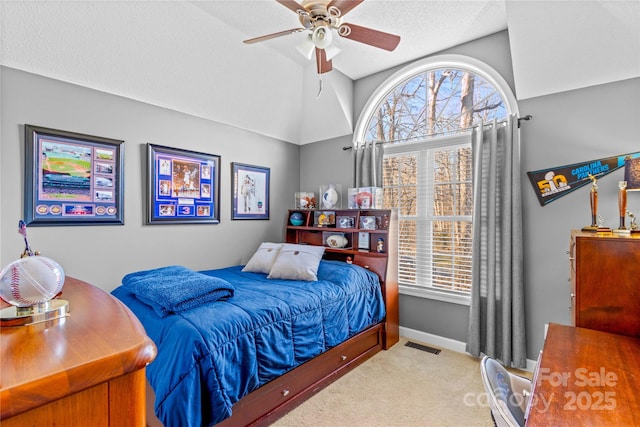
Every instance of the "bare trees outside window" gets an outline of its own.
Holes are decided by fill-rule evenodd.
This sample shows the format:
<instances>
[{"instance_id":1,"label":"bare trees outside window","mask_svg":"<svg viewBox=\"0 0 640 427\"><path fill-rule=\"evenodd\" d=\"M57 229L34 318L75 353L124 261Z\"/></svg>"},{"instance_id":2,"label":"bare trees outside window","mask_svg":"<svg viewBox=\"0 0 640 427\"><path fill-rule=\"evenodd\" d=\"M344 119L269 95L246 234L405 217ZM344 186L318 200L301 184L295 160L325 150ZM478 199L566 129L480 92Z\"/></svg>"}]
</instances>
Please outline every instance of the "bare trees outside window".
<instances>
[{"instance_id":1,"label":"bare trees outside window","mask_svg":"<svg viewBox=\"0 0 640 427\"><path fill-rule=\"evenodd\" d=\"M383 165L383 184L385 193L385 208L397 208L399 213L399 285L413 289L425 289L465 296L469 295L471 285L473 192L470 129L481 121L503 120L508 114L504 100L497 88L485 78L469 70L454 68L423 70L408 77L380 97L365 126L362 140L384 142L385 146Z\"/></svg>"}]
</instances>

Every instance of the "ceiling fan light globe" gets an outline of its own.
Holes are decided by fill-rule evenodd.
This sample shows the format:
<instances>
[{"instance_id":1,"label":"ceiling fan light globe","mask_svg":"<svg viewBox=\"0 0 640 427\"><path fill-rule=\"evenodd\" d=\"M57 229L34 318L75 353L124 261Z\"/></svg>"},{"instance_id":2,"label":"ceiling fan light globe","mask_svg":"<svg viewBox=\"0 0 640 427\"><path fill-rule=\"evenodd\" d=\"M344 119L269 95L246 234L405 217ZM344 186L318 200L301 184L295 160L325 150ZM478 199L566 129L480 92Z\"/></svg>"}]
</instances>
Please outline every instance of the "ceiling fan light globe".
<instances>
[{"instance_id":1,"label":"ceiling fan light globe","mask_svg":"<svg viewBox=\"0 0 640 427\"><path fill-rule=\"evenodd\" d=\"M315 50L315 45L312 40L311 35L307 35L303 40L297 47L297 50L305 57L310 61L312 57Z\"/></svg>"},{"instance_id":2,"label":"ceiling fan light globe","mask_svg":"<svg viewBox=\"0 0 640 427\"><path fill-rule=\"evenodd\" d=\"M335 44L331 44L333 45L330 45L323 50L325 50L326 60L329 61L339 54L341 51Z\"/></svg>"},{"instance_id":3,"label":"ceiling fan light globe","mask_svg":"<svg viewBox=\"0 0 640 427\"><path fill-rule=\"evenodd\" d=\"M313 32L312 36L312 40L315 46L320 49L324 49L328 47L331 43L332 39L332 35L331 30L323 26L321 26L316 28Z\"/></svg>"}]
</instances>

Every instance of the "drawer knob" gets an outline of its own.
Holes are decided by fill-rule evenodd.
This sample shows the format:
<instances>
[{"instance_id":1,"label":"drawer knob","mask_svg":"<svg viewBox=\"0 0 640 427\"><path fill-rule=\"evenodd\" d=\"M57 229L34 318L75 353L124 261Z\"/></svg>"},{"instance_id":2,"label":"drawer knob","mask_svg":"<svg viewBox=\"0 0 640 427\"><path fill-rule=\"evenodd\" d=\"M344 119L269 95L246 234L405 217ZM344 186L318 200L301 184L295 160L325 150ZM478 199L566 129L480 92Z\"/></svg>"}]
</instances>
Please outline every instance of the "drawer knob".
<instances>
[{"instance_id":1,"label":"drawer knob","mask_svg":"<svg viewBox=\"0 0 640 427\"><path fill-rule=\"evenodd\" d=\"M347 357L346 355L341 355L341 360L344 361L348 358Z\"/></svg>"},{"instance_id":2,"label":"drawer knob","mask_svg":"<svg viewBox=\"0 0 640 427\"><path fill-rule=\"evenodd\" d=\"M282 392L282 396L284 397L288 396L289 392L290 393L289 389L284 389Z\"/></svg>"}]
</instances>

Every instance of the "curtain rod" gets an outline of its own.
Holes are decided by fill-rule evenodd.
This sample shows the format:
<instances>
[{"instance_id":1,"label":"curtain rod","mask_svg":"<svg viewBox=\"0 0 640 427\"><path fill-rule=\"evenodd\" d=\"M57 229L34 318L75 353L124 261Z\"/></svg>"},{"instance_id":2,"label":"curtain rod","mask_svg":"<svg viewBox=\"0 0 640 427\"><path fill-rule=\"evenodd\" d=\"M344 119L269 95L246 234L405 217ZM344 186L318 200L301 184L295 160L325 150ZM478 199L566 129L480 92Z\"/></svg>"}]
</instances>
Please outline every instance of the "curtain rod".
<instances>
[{"instance_id":1,"label":"curtain rod","mask_svg":"<svg viewBox=\"0 0 640 427\"><path fill-rule=\"evenodd\" d=\"M518 123L518 127L519 129L521 125L521 121L529 121L533 119L533 115L527 115L523 117L520 117L517 119ZM428 135L431 136L442 135L450 133L455 131L446 131L444 132L435 133ZM346 147L342 147L343 151L353 150L353 146L344 146ZM469 130L474 129L478 126L476 125L462 130ZM375 145L387 143L382 141L377 141ZM487 123L482 126L491 126L494 124L492 123ZM502 122L497 122L500 123Z\"/></svg>"}]
</instances>

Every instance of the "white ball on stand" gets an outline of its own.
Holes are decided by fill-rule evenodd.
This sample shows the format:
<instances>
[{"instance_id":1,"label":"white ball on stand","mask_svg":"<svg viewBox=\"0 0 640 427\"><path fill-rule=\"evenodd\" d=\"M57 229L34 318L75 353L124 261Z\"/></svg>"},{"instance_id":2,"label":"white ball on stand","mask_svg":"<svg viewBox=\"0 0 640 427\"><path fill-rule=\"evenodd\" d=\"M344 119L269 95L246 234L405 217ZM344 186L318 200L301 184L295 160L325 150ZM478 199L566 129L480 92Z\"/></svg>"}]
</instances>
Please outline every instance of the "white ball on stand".
<instances>
[{"instance_id":1,"label":"white ball on stand","mask_svg":"<svg viewBox=\"0 0 640 427\"><path fill-rule=\"evenodd\" d=\"M29 256L13 262L5 267L0 273L0 297L10 304L19 307L28 307L49 301L59 293L63 286L65 279L64 271L58 263L49 258L42 256Z\"/></svg>"}]
</instances>

